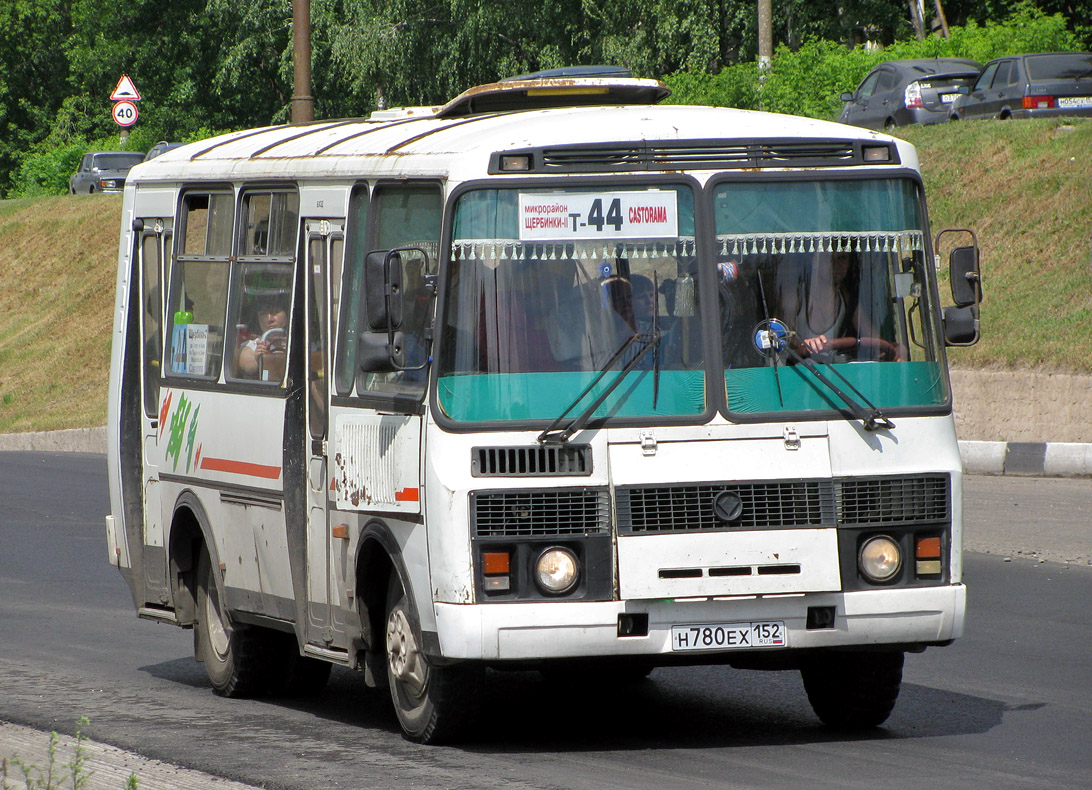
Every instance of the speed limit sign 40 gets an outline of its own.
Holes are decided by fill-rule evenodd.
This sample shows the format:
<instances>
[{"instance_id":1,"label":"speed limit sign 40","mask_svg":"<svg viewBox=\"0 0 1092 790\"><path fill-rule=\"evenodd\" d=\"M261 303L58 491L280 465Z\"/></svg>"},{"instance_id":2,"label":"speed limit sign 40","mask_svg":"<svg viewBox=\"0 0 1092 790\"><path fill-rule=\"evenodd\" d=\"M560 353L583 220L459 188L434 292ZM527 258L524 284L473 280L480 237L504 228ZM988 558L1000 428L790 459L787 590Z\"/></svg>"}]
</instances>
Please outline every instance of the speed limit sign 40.
<instances>
[{"instance_id":1,"label":"speed limit sign 40","mask_svg":"<svg viewBox=\"0 0 1092 790\"><path fill-rule=\"evenodd\" d=\"M119 125L123 127L129 127L136 123L139 114L136 104L131 101L119 101L114 104L112 112L113 120Z\"/></svg>"}]
</instances>

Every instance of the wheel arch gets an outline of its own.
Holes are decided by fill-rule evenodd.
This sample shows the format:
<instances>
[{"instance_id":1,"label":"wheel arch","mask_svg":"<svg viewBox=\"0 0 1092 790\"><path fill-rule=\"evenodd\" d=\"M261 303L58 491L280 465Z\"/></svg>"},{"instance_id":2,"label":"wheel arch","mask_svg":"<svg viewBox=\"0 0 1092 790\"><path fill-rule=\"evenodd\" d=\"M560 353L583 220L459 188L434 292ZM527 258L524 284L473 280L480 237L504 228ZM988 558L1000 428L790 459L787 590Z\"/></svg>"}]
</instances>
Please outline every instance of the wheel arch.
<instances>
[{"instance_id":1,"label":"wheel arch","mask_svg":"<svg viewBox=\"0 0 1092 790\"><path fill-rule=\"evenodd\" d=\"M202 547L209 552L210 561L214 567L219 567L220 562L206 512L194 491L185 490L178 497L173 508L168 545L168 566L176 616L180 625L192 626L196 618L197 584L196 571Z\"/></svg>"},{"instance_id":2,"label":"wheel arch","mask_svg":"<svg viewBox=\"0 0 1092 790\"><path fill-rule=\"evenodd\" d=\"M391 575L396 576L406 594L407 605L419 628L422 621L418 605L418 598L405 564L401 548L388 525L379 519L373 519L363 528L358 545L355 564L356 601L362 629L361 635L365 650L365 659L370 675L378 685L385 685L385 629L387 589ZM427 652L438 654L438 641L433 634L423 636L424 645L437 648Z\"/></svg>"}]
</instances>

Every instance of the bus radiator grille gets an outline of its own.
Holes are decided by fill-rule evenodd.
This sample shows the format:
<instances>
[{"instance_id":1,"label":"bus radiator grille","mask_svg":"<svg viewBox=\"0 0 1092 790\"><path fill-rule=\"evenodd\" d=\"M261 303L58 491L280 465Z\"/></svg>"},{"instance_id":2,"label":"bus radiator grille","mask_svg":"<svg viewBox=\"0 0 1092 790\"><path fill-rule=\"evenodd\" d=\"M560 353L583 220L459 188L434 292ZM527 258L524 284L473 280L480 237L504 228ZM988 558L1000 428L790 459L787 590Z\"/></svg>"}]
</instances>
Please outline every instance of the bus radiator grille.
<instances>
[{"instance_id":1,"label":"bus radiator grille","mask_svg":"<svg viewBox=\"0 0 1092 790\"><path fill-rule=\"evenodd\" d=\"M849 478L829 480L762 481L619 487L616 492L617 523L619 534L661 534L666 532L772 529L842 526L885 526L948 521L950 517L950 477L944 474L897 477ZM731 519L724 519L726 507L717 508L717 500L738 503Z\"/></svg>"},{"instance_id":2,"label":"bus radiator grille","mask_svg":"<svg viewBox=\"0 0 1092 790\"><path fill-rule=\"evenodd\" d=\"M472 530L475 537L539 537L608 534L610 527L610 505L608 491L604 488L580 488L576 489L514 490L471 493L470 502Z\"/></svg>"}]
</instances>

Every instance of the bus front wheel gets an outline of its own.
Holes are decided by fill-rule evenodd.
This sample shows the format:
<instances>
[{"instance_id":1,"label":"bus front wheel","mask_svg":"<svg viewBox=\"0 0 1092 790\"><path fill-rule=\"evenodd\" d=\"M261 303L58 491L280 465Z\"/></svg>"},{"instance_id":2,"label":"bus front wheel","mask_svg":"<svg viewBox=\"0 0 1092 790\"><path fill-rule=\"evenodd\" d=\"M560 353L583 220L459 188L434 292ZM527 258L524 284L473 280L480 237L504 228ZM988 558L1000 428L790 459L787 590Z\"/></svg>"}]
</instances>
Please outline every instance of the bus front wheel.
<instances>
[{"instance_id":1,"label":"bus front wheel","mask_svg":"<svg viewBox=\"0 0 1092 790\"><path fill-rule=\"evenodd\" d=\"M842 729L861 729L879 726L888 718L893 709L900 690L904 657L902 652L846 652L821 653L801 669L804 687L813 710L825 725Z\"/></svg>"},{"instance_id":2,"label":"bus front wheel","mask_svg":"<svg viewBox=\"0 0 1092 790\"><path fill-rule=\"evenodd\" d=\"M197 621L195 629L195 658L204 663L215 694L226 697L245 697L265 693L267 686L264 666L268 651L259 629L252 629L230 623L223 605L211 562L207 551L202 551L197 571Z\"/></svg>"},{"instance_id":3,"label":"bus front wheel","mask_svg":"<svg viewBox=\"0 0 1092 790\"><path fill-rule=\"evenodd\" d=\"M421 650L421 633L419 624L396 574L392 574L387 593L385 632L386 671L394 708L405 737L410 741L426 744L445 742L464 732L474 715L473 670L455 666L442 667L431 664Z\"/></svg>"}]
</instances>

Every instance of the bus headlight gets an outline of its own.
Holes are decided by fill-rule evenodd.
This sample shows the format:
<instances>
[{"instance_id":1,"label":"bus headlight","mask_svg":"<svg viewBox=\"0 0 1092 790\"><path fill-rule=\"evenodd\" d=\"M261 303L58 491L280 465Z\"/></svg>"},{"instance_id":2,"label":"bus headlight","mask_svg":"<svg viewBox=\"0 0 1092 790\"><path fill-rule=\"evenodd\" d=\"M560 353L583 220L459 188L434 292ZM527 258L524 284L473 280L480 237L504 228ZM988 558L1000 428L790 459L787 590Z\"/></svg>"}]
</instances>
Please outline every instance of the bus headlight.
<instances>
[{"instance_id":1,"label":"bus headlight","mask_svg":"<svg viewBox=\"0 0 1092 790\"><path fill-rule=\"evenodd\" d=\"M872 582L881 583L889 581L896 576L901 567L902 561L900 549L896 541L887 536L874 536L865 541L861 546L858 555L858 566L862 574Z\"/></svg>"},{"instance_id":2,"label":"bus headlight","mask_svg":"<svg viewBox=\"0 0 1092 790\"><path fill-rule=\"evenodd\" d=\"M559 595L570 591L575 587L579 579L579 564L577 558L571 550L561 547L550 547L540 553L534 563L534 574L536 582L542 592L552 595Z\"/></svg>"}]
</instances>

